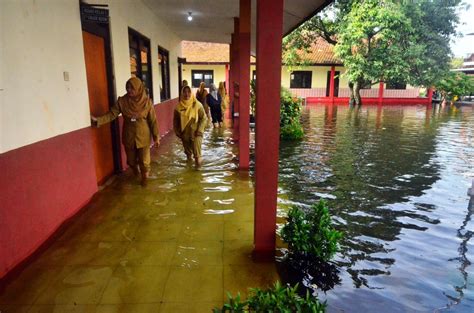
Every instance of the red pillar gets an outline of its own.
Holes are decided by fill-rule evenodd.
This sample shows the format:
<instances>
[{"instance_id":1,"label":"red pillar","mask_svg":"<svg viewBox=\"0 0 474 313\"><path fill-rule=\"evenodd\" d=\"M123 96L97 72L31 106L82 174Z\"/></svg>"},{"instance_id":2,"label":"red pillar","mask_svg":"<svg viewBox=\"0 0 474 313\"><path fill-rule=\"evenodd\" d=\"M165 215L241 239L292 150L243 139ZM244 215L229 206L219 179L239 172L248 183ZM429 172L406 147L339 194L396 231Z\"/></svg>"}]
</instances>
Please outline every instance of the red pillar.
<instances>
[{"instance_id":1,"label":"red pillar","mask_svg":"<svg viewBox=\"0 0 474 313\"><path fill-rule=\"evenodd\" d=\"M250 94L250 38L251 16L251 0L240 0L239 34L239 63L240 67L239 74L239 169L249 169L249 143L250 131L249 126Z\"/></svg>"},{"instance_id":2,"label":"red pillar","mask_svg":"<svg viewBox=\"0 0 474 313\"><path fill-rule=\"evenodd\" d=\"M229 83L233 85L233 97L234 101L233 102L234 106L233 127L234 131L233 132L233 137L234 141L239 141L239 117L240 111L239 107L240 99L239 92L240 94L238 83L240 79L240 71L239 48L240 41L239 38L239 18L234 18L234 40L233 49L234 47L232 54L234 63L230 66L233 67L233 80Z\"/></svg>"},{"instance_id":3,"label":"red pillar","mask_svg":"<svg viewBox=\"0 0 474 313\"><path fill-rule=\"evenodd\" d=\"M229 75L230 77L229 68L230 64L226 64L225 67L225 88L228 95L229 93ZM230 109L229 106L230 106L229 104L224 113L223 111L223 117L227 119L228 117L229 119L229 113Z\"/></svg>"},{"instance_id":4,"label":"red pillar","mask_svg":"<svg viewBox=\"0 0 474 313\"><path fill-rule=\"evenodd\" d=\"M428 90L427 99L428 97L427 102L427 104L431 104L432 102L433 92L433 88L429 88Z\"/></svg>"},{"instance_id":5,"label":"red pillar","mask_svg":"<svg viewBox=\"0 0 474 313\"><path fill-rule=\"evenodd\" d=\"M384 86L384 82L382 81L381 80L379 85L378 100L378 104L381 105L383 101Z\"/></svg>"},{"instance_id":6,"label":"red pillar","mask_svg":"<svg viewBox=\"0 0 474 313\"><path fill-rule=\"evenodd\" d=\"M335 66L331 66L330 79L330 85L329 96L332 104L333 102L334 104L334 99L335 81Z\"/></svg>"},{"instance_id":7,"label":"red pillar","mask_svg":"<svg viewBox=\"0 0 474 313\"><path fill-rule=\"evenodd\" d=\"M235 48L235 36L233 33L231 36L231 43L229 49L229 63L230 61L229 79L228 83L226 86L228 91L229 99L229 106L230 118L233 123L233 118L232 113L233 113L234 91L233 81L234 79L234 73L235 65L234 56L233 52Z\"/></svg>"},{"instance_id":8,"label":"red pillar","mask_svg":"<svg viewBox=\"0 0 474 313\"><path fill-rule=\"evenodd\" d=\"M230 71L230 64L226 64L225 67L225 87L227 92L229 92L229 87Z\"/></svg>"},{"instance_id":9,"label":"red pillar","mask_svg":"<svg viewBox=\"0 0 474 313\"><path fill-rule=\"evenodd\" d=\"M281 74L281 56L283 9L283 0L258 0L257 5L257 46L256 119L256 143L255 178L256 182L255 193L254 258L259 259L265 259L274 255L275 247L276 214L278 178L279 136Z\"/></svg>"}]
</instances>

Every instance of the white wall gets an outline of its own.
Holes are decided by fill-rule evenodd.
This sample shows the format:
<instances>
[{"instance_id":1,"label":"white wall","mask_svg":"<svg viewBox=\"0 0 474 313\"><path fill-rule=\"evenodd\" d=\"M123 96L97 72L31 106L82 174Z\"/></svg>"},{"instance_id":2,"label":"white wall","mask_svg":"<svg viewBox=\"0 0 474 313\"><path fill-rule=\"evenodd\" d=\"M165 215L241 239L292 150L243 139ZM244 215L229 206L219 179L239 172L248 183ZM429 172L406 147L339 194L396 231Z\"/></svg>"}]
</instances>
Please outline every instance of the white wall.
<instances>
[{"instance_id":1,"label":"white wall","mask_svg":"<svg viewBox=\"0 0 474 313\"><path fill-rule=\"evenodd\" d=\"M175 98L179 96L178 85L178 68L177 57L181 55L180 38L173 34L171 30L159 20L153 12L139 0L97 0L92 2L95 4L109 4L109 9L113 56L117 95L121 95L125 93L125 83L130 77L130 63L128 31L129 27L150 39L151 59L153 88L154 102L159 102L161 79L159 74L158 57L158 45L169 51L170 65L170 78L171 98Z\"/></svg>"},{"instance_id":2,"label":"white wall","mask_svg":"<svg viewBox=\"0 0 474 313\"><path fill-rule=\"evenodd\" d=\"M0 0L1 27L0 57L0 154L42 140L90 126L90 118L79 5L79 0ZM170 70L171 98L178 97L178 82L177 57L181 54L180 41L140 0L94 0L94 4L109 4L113 66L115 77L115 89L118 96L125 93L125 83L130 77L128 26L150 39L152 67L153 90L155 103L159 102L159 87L161 82L158 66L158 45L170 51ZM68 72L70 81L64 81L63 72Z\"/></svg>"},{"instance_id":3,"label":"white wall","mask_svg":"<svg viewBox=\"0 0 474 313\"><path fill-rule=\"evenodd\" d=\"M90 125L87 88L78 1L72 0L1 0L0 4L1 18L1 51L0 67L3 78L0 82L1 104L1 130L0 153ZM69 74L69 81L64 81L63 74L66 70Z\"/></svg>"}]
</instances>

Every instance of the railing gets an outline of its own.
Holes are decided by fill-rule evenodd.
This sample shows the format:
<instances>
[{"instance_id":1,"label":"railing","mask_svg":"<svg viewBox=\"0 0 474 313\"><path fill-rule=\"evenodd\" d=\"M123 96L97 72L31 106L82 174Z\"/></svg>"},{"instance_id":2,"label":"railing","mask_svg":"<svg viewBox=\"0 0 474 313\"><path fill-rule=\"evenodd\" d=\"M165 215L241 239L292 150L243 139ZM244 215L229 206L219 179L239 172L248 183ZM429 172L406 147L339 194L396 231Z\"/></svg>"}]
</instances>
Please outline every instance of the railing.
<instances>
[{"instance_id":1,"label":"railing","mask_svg":"<svg viewBox=\"0 0 474 313\"><path fill-rule=\"evenodd\" d=\"M295 96L300 98L315 97L325 97L326 95L326 88L293 88L288 90Z\"/></svg>"},{"instance_id":2,"label":"railing","mask_svg":"<svg viewBox=\"0 0 474 313\"><path fill-rule=\"evenodd\" d=\"M419 89L404 89L406 90L385 89L383 95L384 98L415 98L419 97ZM314 97L326 97L326 88L315 88L305 89L293 88L289 89L292 94L296 96L301 98ZM379 88L374 88L370 89L361 89L360 91L361 97L366 98L378 98L379 92ZM350 88L339 88L338 97L343 98L350 97Z\"/></svg>"}]
</instances>

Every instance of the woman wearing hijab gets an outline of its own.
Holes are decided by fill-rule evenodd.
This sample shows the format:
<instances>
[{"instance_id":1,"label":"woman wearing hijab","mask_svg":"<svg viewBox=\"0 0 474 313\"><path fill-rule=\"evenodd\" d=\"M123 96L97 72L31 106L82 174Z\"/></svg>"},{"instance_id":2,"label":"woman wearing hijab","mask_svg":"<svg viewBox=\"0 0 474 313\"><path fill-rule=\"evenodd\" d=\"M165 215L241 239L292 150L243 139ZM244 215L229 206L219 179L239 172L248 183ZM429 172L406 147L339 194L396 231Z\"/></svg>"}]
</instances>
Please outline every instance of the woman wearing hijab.
<instances>
[{"instance_id":1,"label":"woman wearing hijab","mask_svg":"<svg viewBox=\"0 0 474 313\"><path fill-rule=\"evenodd\" d=\"M208 120L210 120L211 119L210 110L208 105L206 101L207 101L207 96L208 92L207 92L205 83L203 82L201 82L199 86L199 88L196 92L196 98L203 106Z\"/></svg>"},{"instance_id":2,"label":"woman wearing hijab","mask_svg":"<svg viewBox=\"0 0 474 313\"><path fill-rule=\"evenodd\" d=\"M126 82L126 94L118 99L115 105L105 115L98 117L91 116L93 124L99 127L114 120L122 113L124 122L122 136L122 142L125 148L127 159L127 163L132 169L137 177L141 171L141 182L144 187L146 184L150 169L150 138L152 137L156 146L159 146L159 134L155 111L152 103L145 90L144 84L139 78L133 77Z\"/></svg>"},{"instance_id":3,"label":"woman wearing hijab","mask_svg":"<svg viewBox=\"0 0 474 313\"><path fill-rule=\"evenodd\" d=\"M187 160L190 161L193 156L194 158L196 167L200 167L202 163L201 150L203 132L207 122L206 115L203 106L192 94L190 86L186 86L181 89L180 100L174 112L173 125L175 133L182 141Z\"/></svg>"},{"instance_id":4,"label":"woman wearing hijab","mask_svg":"<svg viewBox=\"0 0 474 313\"><path fill-rule=\"evenodd\" d=\"M222 109L221 107L222 99L220 95L217 91L216 85L212 84L211 84L209 89L210 91L206 99L208 105L209 105L211 113L212 118L212 122L214 126L214 128L221 127L222 125Z\"/></svg>"},{"instance_id":5,"label":"woman wearing hijab","mask_svg":"<svg viewBox=\"0 0 474 313\"><path fill-rule=\"evenodd\" d=\"M224 82L220 82L219 85L218 92L221 97L222 100L221 105L222 114L224 115L224 111L225 113L228 106L229 99L227 95L227 93Z\"/></svg>"}]
</instances>

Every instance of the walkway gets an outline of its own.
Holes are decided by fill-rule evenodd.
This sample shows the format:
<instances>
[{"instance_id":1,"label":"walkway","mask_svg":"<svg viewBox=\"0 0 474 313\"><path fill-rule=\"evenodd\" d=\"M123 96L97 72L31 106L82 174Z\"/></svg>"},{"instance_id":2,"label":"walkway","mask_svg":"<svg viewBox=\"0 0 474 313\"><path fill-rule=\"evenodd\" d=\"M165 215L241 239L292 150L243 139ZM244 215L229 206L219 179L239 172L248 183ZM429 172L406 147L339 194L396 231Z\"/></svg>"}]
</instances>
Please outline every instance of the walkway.
<instances>
[{"instance_id":1,"label":"walkway","mask_svg":"<svg viewBox=\"0 0 474 313\"><path fill-rule=\"evenodd\" d=\"M173 135L167 135L158 149L152 152L152 176L147 187L143 189L129 172L116 177L112 183L96 194L87 207L49 249L28 266L0 295L0 309L1 313L20 312L210 312L213 307L221 306L228 290L234 294L239 291L245 294L248 288L272 284L278 278L274 264L253 263L250 257L253 244L253 185L248 175L237 171L234 161L234 147L229 143L231 134L229 130L210 130L206 133L203 148L205 164L199 171L187 165L181 145Z\"/></svg>"}]
</instances>

